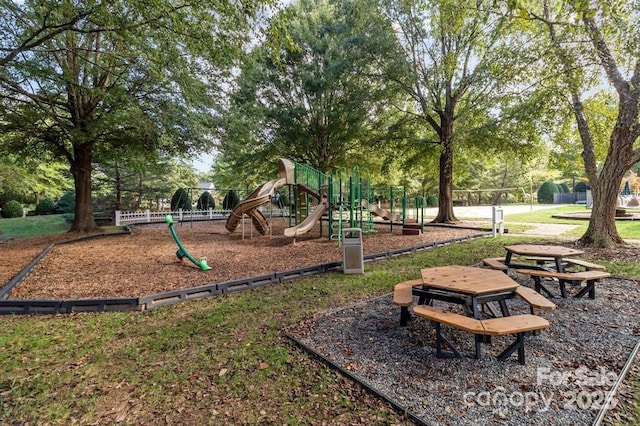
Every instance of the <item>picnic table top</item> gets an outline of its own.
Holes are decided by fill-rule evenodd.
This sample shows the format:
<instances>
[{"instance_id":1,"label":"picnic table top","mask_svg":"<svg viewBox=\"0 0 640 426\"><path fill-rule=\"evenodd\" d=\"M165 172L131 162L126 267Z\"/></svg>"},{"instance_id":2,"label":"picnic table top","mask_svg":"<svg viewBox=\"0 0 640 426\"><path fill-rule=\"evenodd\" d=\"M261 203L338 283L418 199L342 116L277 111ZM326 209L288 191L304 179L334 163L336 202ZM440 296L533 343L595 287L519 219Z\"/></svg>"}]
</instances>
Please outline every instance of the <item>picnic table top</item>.
<instances>
[{"instance_id":1,"label":"picnic table top","mask_svg":"<svg viewBox=\"0 0 640 426\"><path fill-rule=\"evenodd\" d=\"M475 296L496 293L514 291L520 285L502 272L496 270L454 265L446 266L421 269L421 274L424 285L431 288L461 293Z\"/></svg>"},{"instance_id":2,"label":"picnic table top","mask_svg":"<svg viewBox=\"0 0 640 426\"><path fill-rule=\"evenodd\" d=\"M584 251L563 246L549 245L520 244L518 245L510 245L504 247L507 251L518 255L529 256L552 257L556 258L561 257L575 256L584 254Z\"/></svg>"}]
</instances>

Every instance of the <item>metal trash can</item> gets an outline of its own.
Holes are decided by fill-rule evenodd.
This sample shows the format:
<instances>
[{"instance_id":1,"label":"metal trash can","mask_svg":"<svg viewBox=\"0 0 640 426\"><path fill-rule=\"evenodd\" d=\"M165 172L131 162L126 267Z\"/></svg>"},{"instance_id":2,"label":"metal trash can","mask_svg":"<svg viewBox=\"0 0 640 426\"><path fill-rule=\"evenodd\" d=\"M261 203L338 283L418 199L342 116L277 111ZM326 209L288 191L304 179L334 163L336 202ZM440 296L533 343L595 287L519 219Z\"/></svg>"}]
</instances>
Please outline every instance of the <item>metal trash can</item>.
<instances>
[{"instance_id":1,"label":"metal trash can","mask_svg":"<svg viewBox=\"0 0 640 426\"><path fill-rule=\"evenodd\" d=\"M363 259L362 230L358 228L342 228L342 235L343 257L343 274L364 274Z\"/></svg>"}]
</instances>

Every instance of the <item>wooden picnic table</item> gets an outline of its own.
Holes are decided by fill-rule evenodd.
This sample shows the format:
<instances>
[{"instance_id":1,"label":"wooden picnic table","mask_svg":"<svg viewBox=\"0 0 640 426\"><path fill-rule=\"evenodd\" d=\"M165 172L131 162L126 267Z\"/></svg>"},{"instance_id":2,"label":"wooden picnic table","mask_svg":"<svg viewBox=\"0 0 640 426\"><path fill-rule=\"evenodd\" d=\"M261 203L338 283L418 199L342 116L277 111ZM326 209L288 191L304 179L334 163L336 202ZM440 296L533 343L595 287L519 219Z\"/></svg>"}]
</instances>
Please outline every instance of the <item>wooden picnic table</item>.
<instances>
[{"instance_id":1,"label":"wooden picnic table","mask_svg":"<svg viewBox=\"0 0 640 426\"><path fill-rule=\"evenodd\" d=\"M503 317L509 315L505 300L515 297L519 284L501 271L472 267L451 265L445 266L421 269L423 288L416 291L420 297L422 303L427 303L432 299L441 300L465 305L475 319L480 319L480 311L479 306L491 302L499 302Z\"/></svg>"},{"instance_id":2,"label":"wooden picnic table","mask_svg":"<svg viewBox=\"0 0 640 426\"><path fill-rule=\"evenodd\" d=\"M519 244L517 245L503 246L507 252L504 263L510 268L531 268L531 265L523 264L512 262L512 258L514 254L517 255L531 257L551 258L554 260L556 271L560 272L564 272L564 264L563 259L567 257L576 256L584 254L584 251L567 247L554 245Z\"/></svg>"}]
</instances>

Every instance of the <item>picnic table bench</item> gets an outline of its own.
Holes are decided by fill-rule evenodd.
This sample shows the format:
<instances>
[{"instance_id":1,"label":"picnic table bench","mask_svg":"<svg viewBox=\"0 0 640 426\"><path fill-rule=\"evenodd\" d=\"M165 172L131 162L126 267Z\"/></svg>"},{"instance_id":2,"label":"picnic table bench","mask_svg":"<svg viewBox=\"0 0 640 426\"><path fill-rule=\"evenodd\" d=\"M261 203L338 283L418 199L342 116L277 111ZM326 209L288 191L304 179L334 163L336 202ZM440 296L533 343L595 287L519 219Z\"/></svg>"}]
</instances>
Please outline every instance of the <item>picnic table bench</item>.
<instances>
[{"instance_id":1,"label":"picnic table bench","mask_svg":"<svg viewBox=\"0 0 640 426\"><path fill-rule=\"evenodd\" d=\"M428 319L435 325L436 333L436 357L447 357L464 358L450 340L442 334L442 324L473 334L475 339L475 359L481 359L481 345L484 340L482 336L494 336L515 335L515 341L498 355L498 360L505 361L517 350L519 364L525 364L525 333L544 329L549 327L549 322L545 319L536 315L530 314L484 319L480 320L453 312L449 312L427 305L421 305L414 308L414 313L419 316ZM443 352L442 348L443 344L448 348L450 352Z\"/></svg>"},{"instance_id":2,"label":"picnic table bench","mask_svg":"<svg viewBox=\"0 0 640 426\"><path fill-rule=\"evenodd\" d=\"M416 293L420 298L417 304L423 304L428 301L429 295L434 296L434 293L430 293L424 294L423 290L414 290L415 287L421 287L425 285L423 279L414 279L401 282L395 285L393 295L393 305L400 307L400 325L405 326L411 317L409 308L413 303ZM555 309L556 305L534 290L523 286L515 286L513 295L522 299L530 305L531 314L535 314L541 311L547 311ZM508 298L509 294L502 292L497 295L504 316L508 315L508 311L504 305L504 298ZM440 298L451 302L453 297L448 298L444 296ZM491 297L481 298L480 301L491 300ZM493 312L495 317L498 314Z\"/></svg>"},{"instance_id":3,"label":"picnic table bench","mask_svg":"<svg viewBox=\"0 0 640 426\"><path fill-rule=\"evenodd\" d=\"M555 296L542 283L542 278L549 278L558 280L562 299L567 297L566 286L567 282L578 285L586 281L586 285L574 296L578 298L588 293L590 299L595 299L595 283L601 279L610 277L611 274L603 271L595 270L590 270L579 272L562 272L545 270L529 269L517 269L517 273L530 276L534 279L535 289L539 294L543 292L551 297Z\"/></svg>"},{"instance_id":4,"label":"picnic table bench","mask_svg":"<svg viewBox=\"0 0 640 426\"><path fill-rule=\"evenodd\" d=\"M516 244L518 245L509 245L504 247L507 252L504 263L512 269L524 268L535 269L535 265L517 263L512 260L514 255L523 256L530 258L550 258L554 262L556 271L564 272L564 267L568 258L584 254L584 251L567 247L554 245ZM541 265L539 269L543 268Z\"/></svg>"},{"instance_id":5,"label":"picnic table bench","mask_svg":"<svg viewBox=\"0 0 640 426\"><path fill-rule=\"evenodd\" d=\"M430 304L433 299L463 305L470 315L477 319L480 314L480 307L486 307L491 310L494 316L498 316L489 302L498 302L503 316L509 315L505 300L511 298L516 297L515 290L518 286L512 279L501 273L496 276L496 271L479 268L459 266L455 265L431 268L421 270L422 279L404 281L394 285L393 305L400 307L400 325L404 326L411 317L409 309L413 301L413 296L419 296L418 304Z\"/></svg>"},{"instance_id":6,"label":"picnic table bench","mask_svg":"<svg viewBox=\"0 0 640 426\"><path fill-rule=\"evenodd\" d=\"M413 302L413 286L423 286L423 279L416 279L412 280L404 281L394 285L393 304L400 307L400 325L405 326L410 318L409 307Z\"/></svg>"},{"instance_id":7,"label":"picnic table bench","mask_svg":"<svg viewBox=\"0 0 640 426\"><path fill-rule=\"evenodd\" d=\"M563 261L565 268L574 266L578 266L582 267L587 270L596 270L603 271L607 268L601 265L581 259L575 258L564 258ZM530 256L525 259L535 261L538 265L543 265L547 263L554 263L555 259L551 257Z\"/></svg>"},{"instance_id":8,"label":"picnic table bench","mask_svg":"<svg viewBox=\"0 0 640 426\"><path fill-rule=\"evenodd\" d=\"M494 257L490 258L487 258L483 259L483 264L486 266L490 267L490 268L502 271L506 273L508 271L508 267L505 263L505 258L503 257Z\"/></svg>"},{"instance_id":9,"label":"picnic table bench","mask_svg":"<svg viewBox=\"0 0 640 426\"><path fill-rule=\"evenodd\" d=\"M536 314L540 311L550 311L555 309L556 305L552 302L539 293L532 289L528 287L523 286L519 286L516 290L516 295L526 301L530 306L531 314Z\"/></svg>"}]
</instances>

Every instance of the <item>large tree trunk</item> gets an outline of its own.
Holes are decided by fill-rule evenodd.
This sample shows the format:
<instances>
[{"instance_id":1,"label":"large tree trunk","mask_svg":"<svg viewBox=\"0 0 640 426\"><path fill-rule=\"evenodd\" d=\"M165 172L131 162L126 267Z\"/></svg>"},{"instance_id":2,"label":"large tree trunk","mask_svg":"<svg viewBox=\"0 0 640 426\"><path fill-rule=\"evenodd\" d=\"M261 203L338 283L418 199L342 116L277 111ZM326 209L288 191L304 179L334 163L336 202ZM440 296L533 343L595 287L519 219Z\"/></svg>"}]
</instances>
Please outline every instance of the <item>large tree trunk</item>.
<instances>
[{"instance_id":1,"label":"large tree trunk","mask_svg":"<svg viewBox=\"0 0 640 426\"><path fill-rule=\"evenodd\" d=\"M584 149L582 155L586 172L590 182L593 199L593 206L587 231L577 242L583 246L610 247L624 242L617 232L615 221L615 210L623 176L636 162L640 161L640 151L634 149L634 144L640 133L638 122L638 103L640 92L637 88L640 80L640 62L636 62L635 71L629 82L625 80L623 74L619 72L616 59L609 49L603 34L590 14L584 14L582 18L585 29L599 57L601 65L618 96L618 115L615 126L610 137L607 156L601 171L598 170L594 139L578 87L574 84L575 78L571 51L562 47L556 35L554 24L549 19L549 1L544 2L544 13L552 41L556 47L562 64L562 72L566 77L571 96L571 103Z\"/></svg>"},{"instance_id":2,"label":"large tree trunk","mask_svg":"<svg viewBox=\"0 0 640 426\"><path fill-rule=\"evenodd\" d=\"M73 176L76 196L75 207L75 216L69 232L86 233L98 232L100 229L96 224L93 216L92 195L91 179L92 171L92 153L93 145L87 143L74 146L74 152L75 156L71 164L71 172Z\"/></svg>"},{"instance_id":3,"label":"large tree trunk","mask_svg":"<svg viewBox=\"0 0 640 426\"><path fill-rule=\"evenodd\" d=\"M114 210L122 210L122 177L121 175L118 161L116 160L114 164L114 177L115 199L115 203Z\"/></svg>"},{"instance_id":4,"label":"large tree trunk","mask_svg":"<svg viewBox=\"0 0 640 426\"><path fill-rule=\"evenodd\" d=\"M603 171L597 185L591 187L593 199L593 205L588 228L584 235L578 240L578 244L586 246L605 247L611 247L624 242L618 233L615 221L615 213L620 184L622 177L616 178L612 176L605 176Z\"/></svg>"},{"instance_id":5,"label":"large tree trunk","mask_svg":"<svg viewBox=\"0 0 640 426\"><path fill-rule=\"evenodd\" d=\"M623 242L617 231L615 223L615 210L623 176L636 162L640 161L640 151L633 148L640 133L640 126L638 125L640 92L637 85L640 81L640 62L636 61L635 72L627 82L618 70L616 62L601 32L592 17L586 15L583 19L586 29L600 58L602 66L618 95L618 114L615 125L610 137L607 156L599 176L596 172L595 160L587 161L588 150L586 145L583 155L588 176L591 181L596 181L592 185L592 189L594 204L588 229L584 235L580 238L579 243L590 246L609 247Z\"/></svg>"},{"instance_id":6,"label":"large tree trunk","mask_svg":"<svg viewBox=\"0 0 640 426\"><path fill-rule=\"evenodd\" d=\"M636 137L628 131L637 116L637 107L630 110L621 110L618 117L616 126L611 136L607 158L600 173L587 169L590 178L593 201L593 206L588 228L584 235L577 242L583 246L609 247L624 243L616 228L615 213L623 177L635 162L637 152L634 156L633 145Z\"/></svg>"},{"instance_id":7,"label":"large tree trunk","mask_svg":"<svg viewBox=\"0 0 640 426\"><path fill-rule=\"evenodd\" d=\"M439 173L439 193L438 197L439 201L438 213L432 222L435 223L454 223L458 221L453 210L453 165L453 145L450 136L442 143L439 161L440 172Z\"/></svg>"},{"instance_id":8,"label":"large tree trunk","mask_svg":"<svg viewBox=\"0 0 640 426\"><path fill-rule=\"evenodd\" d=\"M439 173L439 200L438 213L432 222L435 223L454 223L458 221L453 210L453 163L454 159L453 144L453 133L455 102L451 94L450 82L448 82L446 92L446 102L444 110L439 113L441 126L433 126L439 134L440 142Z\"/></svg>"}]
</instances>

